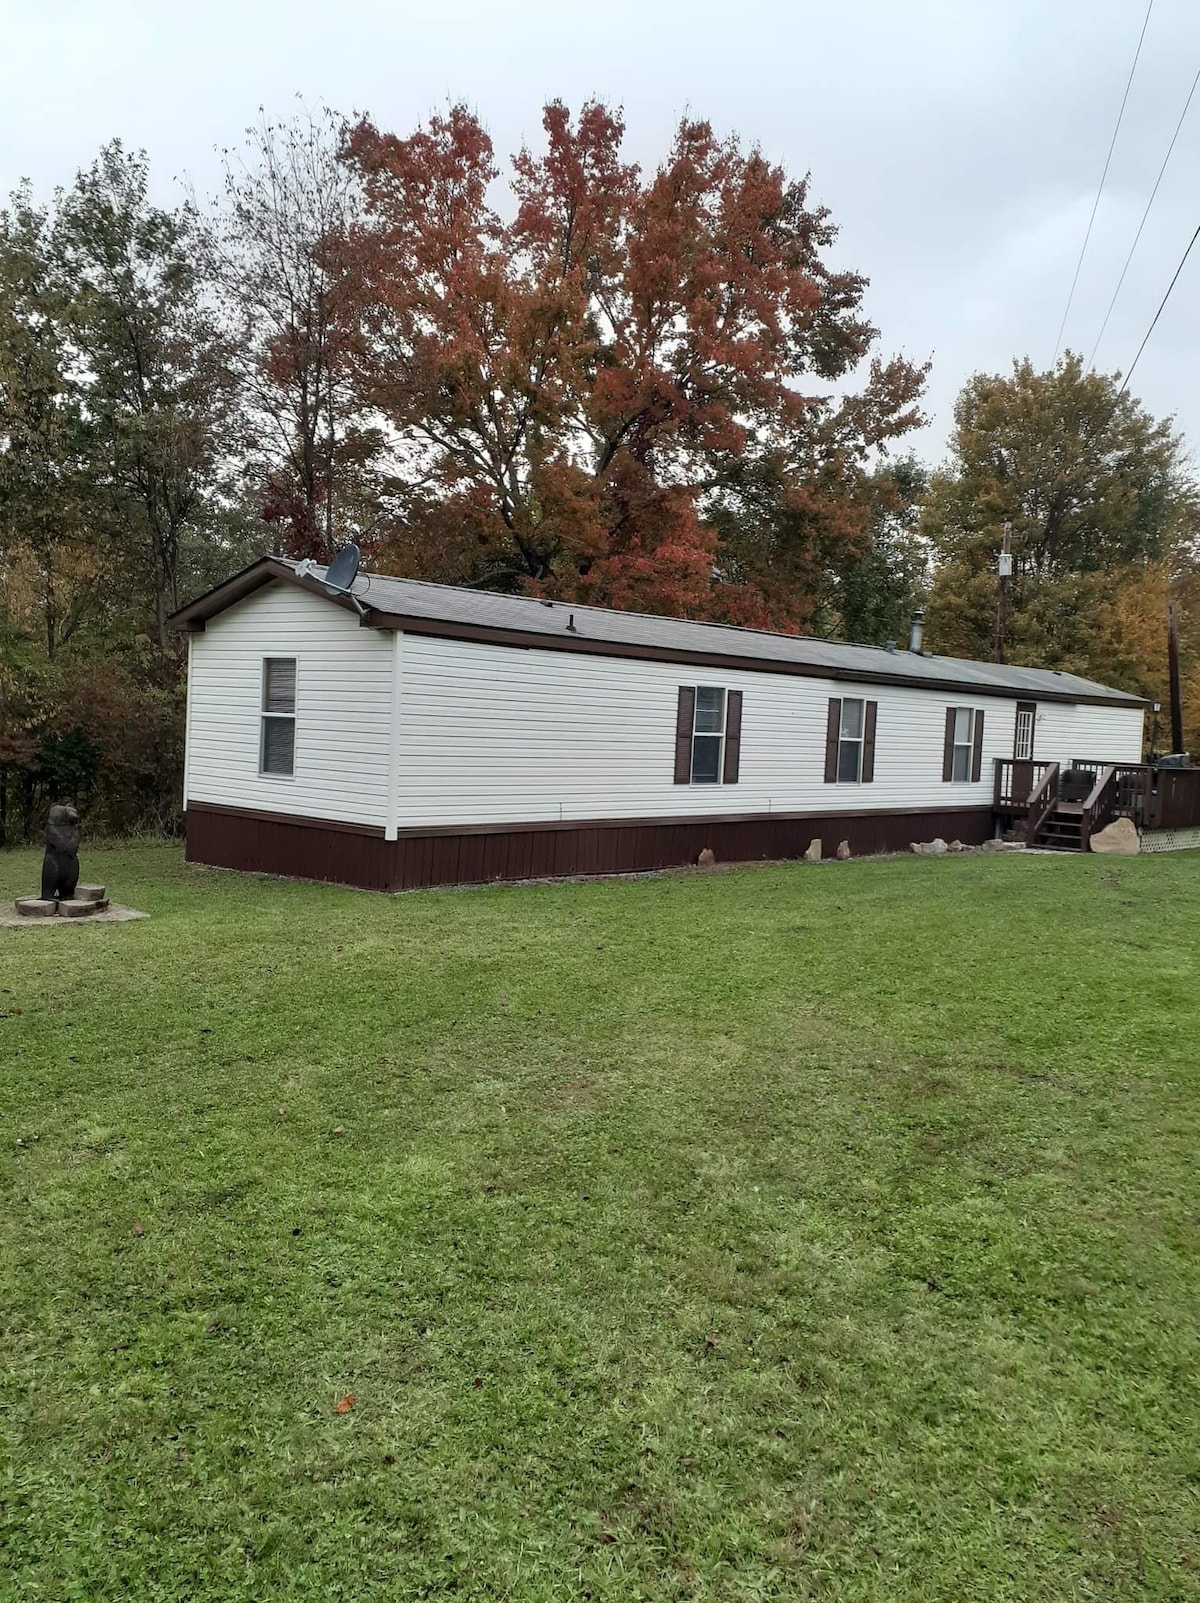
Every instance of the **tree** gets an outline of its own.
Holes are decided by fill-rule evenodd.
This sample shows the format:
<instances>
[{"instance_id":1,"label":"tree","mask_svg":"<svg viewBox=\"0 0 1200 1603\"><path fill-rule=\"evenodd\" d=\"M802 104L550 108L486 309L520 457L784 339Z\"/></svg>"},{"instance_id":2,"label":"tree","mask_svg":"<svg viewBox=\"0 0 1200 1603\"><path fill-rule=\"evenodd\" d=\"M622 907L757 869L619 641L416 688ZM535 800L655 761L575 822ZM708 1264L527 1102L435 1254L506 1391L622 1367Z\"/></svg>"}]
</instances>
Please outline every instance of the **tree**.
<instances>
[{"instance_id":1,"label":"tree","mask_svg":"<svg viewBox=\"0 0 1200 1603\"><path fill-rule=\"evenodd\" d=\"M331 112L303 113L286 123L261 122L248 130L246 150L225 152L225 197L212 238L212 276L232 338L242 404L243 448L262 516L275 529L275 550L328 559L341 536L369 536L374 520L359 471L375 450L375 436L358 420L348 384L341 338L351 316L344 304L351 278L339 268L338 245L348 237L359 211L352 170L339 159L341 124Z\"/></svg>"},{"instance_id":2,"label":"tree","mask_svg":"<svg viewBox=\"0 0 1200 1603\"><path fill-rule=\"evenodd\" d=\"M200 223L187 207L171 213L149 204L146 156L128 153L115 140L58 200L50 243L56 286L84 397L84 414L105 467L100 482L107 495L109 529L125 555L125 577L150 607L160 652L170 649L166 619L178 604L181 553L189 534L203 527L217 499L230 394L225 344L205 297L197 266L201 251Z\"/></svg>"},{"instance_id":3,"label":"tree","mask_svg":"<svg viewBox=\"0 0 1200 1603\"><path fill-rule=\"evenodd\" d=\"M504 222L489 200L498 171L490 139L474 115L459 106L405 140L363 121L349 132L344 153L364 192L366 217L351 228L343 261L356 314L346 344L359 405L387 420L393 441L391 562L411 573L620 606L797 627L812 610L814 571L830 544L867 536L865 502L851 508L874 452L916 424L923 374L904 362L872 363L863 390L835 402L827 389L861 364L877 336L860 312L865 279L825 263L836 232L826 211L759 153L717 138L706 122L684 120L664 164L647 178L620 157L624 128L619 115L593 101L574 119L558 101L544 110L545 150L513 159L514 217Z\"/></svg>"},{"instance_id":4,"label":"tree","mask_svg":"<svg viewBox=\"0 0 1200 1603\"><path fill-rule=\"evenodd\" d=\"M145 157L128 155L115 143L49 207L36 208L25 188L0 215L0 837L28 835L49 802L73 797L98 828L169 827L177 816L182 703L179 650L165 620L184 589L235 564L239 537L236 501L228 493L227 381L223 348L196 265L201 231L196 217L151 206Z\"/></svg>"},{"instance_id":5,"label":"tree","mask_svg":"<svg viewBox=\"0 0 1200 1603\"><path fill-rule=\"evenodd\" d=\"M49 214L34 207L26 189L13 195L10 209L0 214L0 557L3 563L5 616L11 629L32 628L39 634L49 661L67 644L95 599L98 564L90 545L86 511L90 496L91 466L79 387L72 374L72 354L63 333L61 303L50 276Z\"/></svg>"},{"instance_id":6,"label":"tree","mask_svg":"<svg viewBox=\"0 0 1200 1603\"><path fill-rule=\"evenodd\" d=\"M866 481L870 503L870 528L867 546L850 546L830 563L828 588L822 599L821 631L864 644L884 645L888 641L906 642L914 609L927 605L930 577L929 548L917 532L921 505L928 486L928 475L919 461L910 456L878 468Z\"/></svg>"},{"instance_id":7,"label":"tree","mask_svg":"<svg viewBox=\"0 0 1200 1603\"><path fill-rule=\"evenodd\" d=\"M1149 656L1154 633L1146 618L1146 597L1166 593L1194 565L1199 503L1172 422L1155 420L1109 376L1085 372L1079 357L1069 353L1049 372L1036 372L1028 360L1015 362L1010 376L976 375L956 402L951 464L933 478L921 528L937 556L928 634L931 649L962 656L991 657L995 615L996 561L1005 520L1012 526L1013 568L1005 652L1011 661L1075 672L1145 694L1158 681L1158 666Z\"/></svg>"}]
</instances>

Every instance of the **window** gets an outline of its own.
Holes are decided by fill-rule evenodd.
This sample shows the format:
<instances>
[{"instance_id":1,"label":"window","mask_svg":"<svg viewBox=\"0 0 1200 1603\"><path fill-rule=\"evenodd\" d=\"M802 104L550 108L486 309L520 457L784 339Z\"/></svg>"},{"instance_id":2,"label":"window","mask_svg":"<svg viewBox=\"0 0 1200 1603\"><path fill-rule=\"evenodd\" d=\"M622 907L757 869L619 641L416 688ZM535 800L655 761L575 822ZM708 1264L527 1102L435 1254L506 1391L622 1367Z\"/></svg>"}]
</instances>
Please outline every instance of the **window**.
<instances>
[{"instance_id":1,"label":"window","mask_svg":"<svg viewBox=\"0 0 1200 1603\"><path fill-rule=\"evenodd\" d=\"M982 748L984 721L984 711L967 707L951 707L946 709L946 721L942 781L954 783L972 783L980 780L982 769Z\"/></svg>"},{"instance_id":2,"label":"window","mask_svg":"<svg viewBox=\"0 0 1200 1603\"><path fill-rule=\"evenodd\" d=\"M292 658L270 658L263 661L260 751L260 770L264 775L291 776L294 772L296 672L296 660Z\"/></svg>"},{"instance_id":3,"label":"window","mask_svg":"<svg viewBox=\"0 0 1200 1603\"><path fill-rule=\"evenodd\" d=\"M970 781L973 734L974 713L972 709L964 708L956 708L954 725L951 782L965 783Z\"/></svg>"},{"instance_id":4,"label":"window","mask_svg":"<svg viewBox=\"0 0 1200 1603\"><path fill-rule=\"evenodd\" d=\"M725 735L725 710L726 694L723 688L700 686L696 688L691 765L691 784L715 784L720 782Z\"/></svg>"},{"instance_id":5,"label":"window","mask_svg":"<svg viewBox=\"0 0 1200 1603\"><path fill-rule=\"evenodd\" d=\"M876 725L878 702L859 698L834 698L829 699L824 778L826 783L871 783L874 778Z\"/></svg>"},{"instance_id":6,"label":"window","mask_svg":"<svg viewBox=\"0 0 1200 1603\"><path fill-rule=\"evenodd\" d=\"M839 737L837 778L839 783L857 783L861 781L864 722L864 701L845 697L842 701Z\"/></svg>"},{"instance_id":7,"label":"window","mask_svg":"<svg viewBox=\"0 0 1200 1603\"><path fill-rule=\"evenodd\" d=\"M678 690L674 779L676 784L736 784L739 780L743 692L710 686L680 686Z\"/></svg>"},{"instance_id":8,"label":"window","mask_svg":"<svg viewBox=\"0 0 1200 1603\"><path fill-rule=\"evenodd\" d=\"M1033 760L1036 705L1028 703L1017 703L1014 746L1014 761L1029 761Z\"/></svg>"}]
</instances>

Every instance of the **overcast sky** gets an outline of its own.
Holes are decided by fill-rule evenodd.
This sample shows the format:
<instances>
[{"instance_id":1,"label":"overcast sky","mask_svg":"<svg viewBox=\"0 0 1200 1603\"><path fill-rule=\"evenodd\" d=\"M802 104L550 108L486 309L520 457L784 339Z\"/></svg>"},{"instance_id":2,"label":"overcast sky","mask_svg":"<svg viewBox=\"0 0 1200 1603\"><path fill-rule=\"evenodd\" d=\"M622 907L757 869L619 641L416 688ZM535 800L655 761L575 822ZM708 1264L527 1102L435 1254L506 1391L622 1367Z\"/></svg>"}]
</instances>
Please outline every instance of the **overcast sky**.
<instances>
[{"instance_id":1,"label":"overcast sky","mask_svg":"<svg viewBox=\"0 0 1200 1603\"><path fill-rule=\"evenodd\" d=\"M538 137L542 102L598 95L626 108L629 154L652 166L684 110L741 135L797 175L811 170L814 192L842 227L837 259L870 276L869 311L882 332L881 350L934 361L927 406L934 422L916 443L929 459L941 454L957 389L972 370L1000 370L1018 353L1048 366L1143 18L1146 0L606 0L604 6L557 0L207 0L187 6L148 0L0 0L5 59L0 108L0 190L27 176L45 197L114 136L150 152L159 200L178 197L177 178L188 175L202 195L218 188L218 145L234 143L259 109L286 116L297 93L308 103L369 112L380 125L405 132L447 99L468 101L485 119L501 154ZM1200 58L1200 5L1194 0L1156 0L1067 331L1066 343L1088 355ZM1198 91L1096 361L1107 370L1127 367L1200 216L1200 98ZM1133 387L1155 414L1173 413L1200 457L1200 243L1140 363Z\"/></svg>"}]
</instances>

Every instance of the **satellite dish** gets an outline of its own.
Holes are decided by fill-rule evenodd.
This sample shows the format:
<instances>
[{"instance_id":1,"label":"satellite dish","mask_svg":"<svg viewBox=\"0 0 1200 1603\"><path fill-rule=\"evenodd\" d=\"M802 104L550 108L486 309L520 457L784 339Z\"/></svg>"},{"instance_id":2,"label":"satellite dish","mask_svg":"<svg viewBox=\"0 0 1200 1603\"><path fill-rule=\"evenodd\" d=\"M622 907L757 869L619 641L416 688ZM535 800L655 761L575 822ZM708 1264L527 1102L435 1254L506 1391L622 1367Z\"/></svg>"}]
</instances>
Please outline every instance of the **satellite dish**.
<instances>
[{"instance_id":1,"label":"satellite dish","mask_svg":"<svg viewBox=\"0 0 1200 1603\"><path fill-rule=\"evenodd\" d=\"M359 570L361 555L359 547L352 542L340 549L327 569L322 582L327 592L331 595L349 593Z\"/></svg>"}]
</instances>

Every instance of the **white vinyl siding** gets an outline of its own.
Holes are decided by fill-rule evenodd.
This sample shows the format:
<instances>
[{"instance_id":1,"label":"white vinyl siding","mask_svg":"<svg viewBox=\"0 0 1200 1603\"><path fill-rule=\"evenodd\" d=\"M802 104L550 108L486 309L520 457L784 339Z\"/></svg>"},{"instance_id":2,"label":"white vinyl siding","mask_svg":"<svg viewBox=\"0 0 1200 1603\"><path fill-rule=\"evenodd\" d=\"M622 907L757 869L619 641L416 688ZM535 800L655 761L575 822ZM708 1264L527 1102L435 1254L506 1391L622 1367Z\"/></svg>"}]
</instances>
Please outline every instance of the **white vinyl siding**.
<instances>
[{"instance_id":1,"label":"white vinyl siding","mask_svg":"<svg viewBox=\"0 0 1200 1603\"><path fill-rule=\"evenodd\" d=\"M1077 759L1137 763L1142 761L1144 710L1049 703L1038 703L1034 739L1034 760L1068 762ZM1011 743L1002 755L1009 755L1013 748ZM1011 730L1014 713L1009 712Z\"/></svg>"},{"instance_id":2,"label":"white vinyl siding","mask_svg":"<svg viewBox=\"0 0 1200 1603\"><path fill-rule=\"evenodd\" d=\"M730 811L730 792L720 785L674 785L674 743L680 666L539 650L520 650L410 635L403 642L404 705L396 815L401 828L464 824L704 815ZM829 811L835 794L823 782L829 698L849 696L856 687L844 682L749 671L721 673L725 689L743 691L740 767L735 809L739 813ZM945 693L870 684L857 699L878 701L874 782L837 796L837 807L852 811L947 806L941 780L947 698ZM1098 755L1136 761L1141 747L1142 711L1065 705L1039 707L1038 758ZM994 758L1012 758L1016 697L986 699L981 779L955 787L954 806L987 806L992 799Z\"/></svg>"},{"instance_id":3,"label":"white vinyl siding","mask_svg":"<svg viewBox=\"0 0 1200 1603\"><path fill-rule=\"evenodd\" d=\"M394 642L392 635L362 628L353 612L288 585L266 587L210 621L205 631L191 635L186 800L381 826L386 824ZM261 770L266 686L264 660L295 659L298 727L292 776L285 778Z\"/></svg>"}]
</instances>

